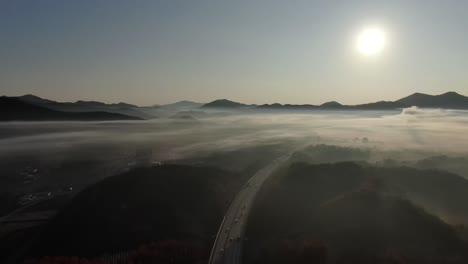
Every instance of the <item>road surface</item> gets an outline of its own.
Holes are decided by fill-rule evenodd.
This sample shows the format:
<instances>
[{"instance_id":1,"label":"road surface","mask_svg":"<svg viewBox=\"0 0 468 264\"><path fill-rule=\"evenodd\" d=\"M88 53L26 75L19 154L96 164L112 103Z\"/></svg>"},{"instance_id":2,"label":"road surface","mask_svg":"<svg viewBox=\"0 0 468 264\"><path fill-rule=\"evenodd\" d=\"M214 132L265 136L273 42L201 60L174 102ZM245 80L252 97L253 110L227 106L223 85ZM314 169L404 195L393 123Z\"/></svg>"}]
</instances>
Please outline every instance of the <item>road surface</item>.
<instances>
[{"instance_id":1,"label":"road surface","mask_svg":"<svg viewBox=\"0 0 468 264\"><path fill-rule=\"evenodd\" d=\"M209 264L236 264L241 263L242 242L245 240L244 235L249 213L256 195L263 183L282 163L288 159L290 155L286 155L273 161L268 165L257 172L241 190L231 204L222 222L212 249L209 261Z\"/></svg>"}]
</instances>

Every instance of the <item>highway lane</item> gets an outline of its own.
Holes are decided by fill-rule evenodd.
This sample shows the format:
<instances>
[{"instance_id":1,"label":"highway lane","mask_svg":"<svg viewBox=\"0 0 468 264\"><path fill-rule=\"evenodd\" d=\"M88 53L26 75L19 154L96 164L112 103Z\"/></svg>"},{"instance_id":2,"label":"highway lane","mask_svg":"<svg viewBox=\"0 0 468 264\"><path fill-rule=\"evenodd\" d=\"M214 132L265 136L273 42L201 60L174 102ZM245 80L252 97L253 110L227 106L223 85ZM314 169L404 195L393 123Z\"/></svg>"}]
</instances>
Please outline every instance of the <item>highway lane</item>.
<instances>
[{"instance_id":1,"label":"highway lane","mask_svg":"<svg viewBox=\"0 0 468 264\"><path fill-rule=\"evenodd\" d=\"M288 154L272 161L272 162L260 170L248 181L237 195L231 204L222 222L212 249L210 257L209 264L236 264L241 263L242 251L242 243L245 238L245 229L247 222L249 213L252 207L255 197L265 180L285 161L289 159L290 155Z\"/></svg>"}]
</instances>

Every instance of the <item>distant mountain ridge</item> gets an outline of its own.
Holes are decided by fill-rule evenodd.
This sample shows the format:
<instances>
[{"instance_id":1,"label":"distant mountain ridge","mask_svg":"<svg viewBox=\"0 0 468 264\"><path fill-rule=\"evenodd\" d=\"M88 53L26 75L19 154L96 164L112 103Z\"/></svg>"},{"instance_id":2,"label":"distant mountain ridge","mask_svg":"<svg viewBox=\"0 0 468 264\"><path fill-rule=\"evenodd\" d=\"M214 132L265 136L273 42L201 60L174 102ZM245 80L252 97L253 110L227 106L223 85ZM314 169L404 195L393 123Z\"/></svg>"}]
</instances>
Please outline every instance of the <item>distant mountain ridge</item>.
<instances>
[{"instance_id":1,"label":"distant mountain ridge","mask_svg":"<svg viewBox=\"0 0 468 264\"><path fill-rule=\"evenodd\" d=\"M468 97L459 94L455 92L449 92L439 95L429 95L421 93L415 93L411 95L398 100L396 102L407 105L430 108L443 108L464 109L468 109Z\"/></svg>"},{"instance_id":2,"label":"distant mountain ridge","mask_svg":"<svg viewBox=\"0 0 468 264\"><path fill-rule=\"evenodd\" d=\"M0 120L114 120L150 119L156 118L153 111L154 107L142 107L123 102L108 104L102 102L94 101L58 102L33 95L29 94L22 96L12 97L1 96L0 105L1 112ZM437 95L431 95L420 93L415 93L395 101L383 101L354 105L344 105L335 101L326 102L320 105L304 104L282 104L278 103L258 105L252 104L251 105L224 99L215 100L205 104L188 101L182 101L157 107L165 113L175 113L179 111L192 111L197 109L246 110L277 111L336 110L346 111L349 110L397 110L414 106L422 108L463 109L468 110L468 97L464 96L452 91Z\"/></svg>"},{"instance_id":3,"label":"distant mountain ridge","mask_svg":"<svg viewBox=\"0 0 468 264\"><path fill-rule=\"evenodd\" d=\"M455 92L448 92L440 95L431 95L420 93L415 93L411 95L395 101L381 101L355 105L344 105L334 101L327 102L320 105L304 104L300 105L292 104L283 104L277 103L269 104L265 104L257 106L253 105L248 105L224 99L213 101L202 106L205 108L230 108L234 109L250 107L255 107L256 109L271 110L393 110L415 106L422 108L434 108L457 109L468 109L468 97L459 94Z\"/></svg>"},{"instance_id":4,"label":"distant mountain ridge","mask_svg":"<svg viewBox=\"0 0 468 264\"><path fill-rule=\"evenodd\" d=\"M147 119L154 118L154 116L149 115L141 111L138 106L122 102L118 103L107 104L102 102L94 101L87 101L79 100L75 102L59 102L42 98L34 95L29 94L25 95L16 97L14 97L22 101L50 109L58 111L67 112L106 112L138 117L143 119Z\"/></svg>"},{"instance_id":5,"label":"distant mountain ridge","mask_svg":"<svg viewBox=\"0 0 468 264\"><path fill-rule=\"evenodd\" d=\"M26 94L28 95L19 96L18 99L20 99L20 100L35 104L43 104L54 103L58 103L55 101L51 100L42 98L31 94Z\"/></svg>"},{"instance_id":6,"label":"distant mountain ridge","mask_svg":"<svg viewBox=\"0 0 468 264\"><path fill-rule=\"evenodd\" d=\"M161 105L162 108L171 109L182 109L186 110L195 108L199 107L203 105L203 103L199 103L191 101L183 100L184 101L180 101L173 103L169 104Z\"/></svg>"},{"instance_id":7,"label":"distant mountain ridge","mask_svg":"<svg viewBox=\"0 0 468 264\"><path fill-rule=\"evenodd\" d=\"M88 101L80 100L73 102L58 102L53 100L47 99L31 94L25 94L27 95L9 97L4 95L2 98L10 98L25 103L23 107L19 107L21 115L14 115L11 113L7 116L4 112L0 119L4 121L7 120L58 120L77 120L77 116L85 120L93 120L92 114L100 113L98 120L108 120L151 119L162 117L170 117L179 112L196 110L204 104L188 101L181 101L170 104L158 106L139 106L123 102L117 103L107 103L96 101ZM36 113L30 113L26 115L26 109L34 111L32 106L38 106L41 110L37 113L42 113L46 115L41 117ZM12 100L1 100L0 107L6 111L13 105L5 103ZM45 109L51 110L63 113L59 115L58 113L52 114L49 110L47 115ZM110 116L102 115L104 113L111 113L119 115ZM69 119L65 117L65 113L76 113L68 116L71 118ZM199 116L200 111L195 111ZM92 113L90 115L82 113Z\"/></svg>"},{"instance_id":8,"label":"distant mountain ridge","mask_svg":"<svg viewBox=\"0 0 468 264\"><path fill-rule=\"evenodd\" d=\"M241 103L232 101L225 99L219 99L203 105L202 107L207 108L236 108L247 107L248 105Z\"/></svg>"},{"instance_id":9,"label":"distant mountain ridge","mask_svg":"<svg viewBox=\"0 0 468 264\"><path fill-rule=\"evenodd\" d=\"M109 104L104 103L96 101L89 101L79 100L73 103L71 102L59 102L47 99L42 98L31 94L26 94L28 95L18 96L17 98L23 101L36 104L74 104L78 105L97 106L109 106L130 107L138 107L138 106L122 102L119 103Z\"/></svg>"},{"instance_id":10,"label":"distant mountain ridge","mask_svg":"<svg viewBox=\"0 0 468 264\"><path fill-rule=\"evenodd\" d=\"M116 113L112 113L100 111L84 112L64 112L51 109L27 102L15 97L4 97L0 97L0 121L96 121L119 120L140 120L141 118Z\"/></svg>"}]
</instances>

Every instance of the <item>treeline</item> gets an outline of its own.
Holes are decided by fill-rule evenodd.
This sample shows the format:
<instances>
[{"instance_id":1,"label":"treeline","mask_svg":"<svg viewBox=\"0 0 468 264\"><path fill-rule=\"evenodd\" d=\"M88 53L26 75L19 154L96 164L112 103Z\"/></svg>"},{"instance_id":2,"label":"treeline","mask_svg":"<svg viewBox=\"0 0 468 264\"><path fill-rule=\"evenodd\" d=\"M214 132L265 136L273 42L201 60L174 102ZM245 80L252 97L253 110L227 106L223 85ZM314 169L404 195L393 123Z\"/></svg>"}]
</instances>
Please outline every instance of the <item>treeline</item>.
<instances>
[{"instance_id":1,"label":"treeline","mask_svg":"<svg viewBox=\"0 0 468 264\"><path fill-rule=\"evenodd\" d=\"M253 208L246 235L248 239L245 245L245 263L251 264L264 263L468 263L468 245L459 229L454 226L468 222L468 207L464 201L468 200L468 181L461 177L447 172L428 170L419 170L406 167L390 168L363 166L350 162L314 165L303 163L294 163L268 180L260 192Z\"/></svg>"},{"instance_id":2,"label":"treeline","mask_svg":"<svg viewBox=\"0 0 468 264\"><path fill-rule=\"evenodd\" d=\"M126 251L144 243L173 240L189 240L198 242L205 256L209 255L211 246L224 213L230 202L240 187L239 175L215 168L178 165L166 165L149 168L139 168L120 175L109 177L77 194L73 199L47 226L41 236L28 252L28 256L35 258L47 255L94 257L107 253Z\"/></svg>"}]
</instances>

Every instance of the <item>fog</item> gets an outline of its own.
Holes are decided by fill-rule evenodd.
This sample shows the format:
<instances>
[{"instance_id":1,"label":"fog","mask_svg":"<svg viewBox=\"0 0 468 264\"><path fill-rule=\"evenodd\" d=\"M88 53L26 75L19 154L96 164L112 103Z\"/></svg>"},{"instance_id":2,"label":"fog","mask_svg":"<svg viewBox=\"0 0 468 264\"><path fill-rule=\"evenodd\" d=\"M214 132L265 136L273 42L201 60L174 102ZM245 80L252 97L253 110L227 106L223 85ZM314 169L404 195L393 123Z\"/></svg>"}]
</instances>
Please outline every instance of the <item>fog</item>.
<instances>
[{"instance_id":1,"label":"fog","mask_svg":"<svg viewBox=\"0 0 468 264\"><path fill-rule=\"evenodd\" d=\"M259 217L261 225L255 227L257 231L274 222L263 219L281 219L273 213L295 210L297 214L287 218L298 219L298 224L289 225L290 219L278 223L280 227L297 227L305 230L310 227L299 219L313 219L314 214L304 217L311 207L295 202L288 204L288 199L303 191L301 201L320 204L325 201L338 201L351 208L360 202L361 194L380 194L367 196L364 205L378 203L405 208L403 202L394 204L393 196L400 196L455 227L468 225L467 209L465 205L468 174L468 143L465 139L468 132L468 111L411 108L395 111L335 111L275 112L246 110L232 111L207 111L194 117L179 119L169 117L142 121L74 122L0 122L0 194L4 202L0 206L0 216L12 212L21 206L20 201L54 194L59 201L78 197L82 190L111 175L128 176L146 171L149 179L153 179L152 171L178 166L157 166L166 163L187 164L191 170L220 169L222 175L230 175L225 185L217 185L227 208L232 197L250 177L275 159L286 154L292 154L283 167L272 175L272 180L263 187L271 204L273 216L265 217L260 209ZM254 250L271 234L282 237L282 229L272 226L252 240ZM366 206L362 213L350 214L363 216L352 223L367 223L358 228L372 227L374 222L364 222L378 215ZM411 226L400 229L402 234L418 226L419 214L403 214L411 220ZM348 218L347 209L339 212L336 224L322 226L333 230L342 223L341 219ZM161 197L170 196L186 183L177 183L170 186ZM315 194L322 192L335 194L320 203ZM350 179L361 179L351 186L345 185ZM298 185L288 185L289 174ZM285 188L274 189L275 183L284 184ZM422 229L424 234L433 231L430 226ZM131 170L137 166L151 167L143 170ZM125 222L124 231L134 225ZM417 237L417 245L427 240ZM449 243L440 238L439 244ZM81 224L70 217L73 224ZM328 223L330 219L324 218L322 223ZM346 241L355 241L343 235ZM364 229L369 235L375 232ZM156 186L155 193L162 192ZM117 176L108 179L121 179ZM195 181L206 180L201 177Z\"/></svg>"},{"instance_id":2,"label":"fog","mask_svg":"<svg viewBox=\"0 0 468 264\"><path fill-rule=\"evenodd\" d=\"M319 142L339 145L377 148L384 150L398 150L402 149L440 153L465 154L468 146L465 136L467 133L468 111L425 109L413 107L401 111L363 112L352 111L344 112L327 112L321 111L302 113L275 114L271 113L243 113L224 115L212 114L194 121L159 119L145 121L101 122L14 122L0 123L0 156L29 155L36 153L61 153L59 155L76 154L90 147L104 147L131 148L144 147L153 149L154 158L161 159L183 158L203 152L230 150L264 144L283 142L293 142L300 146ZM363 143L361 138L367 138L368 142Z\"/></svg>"},{"instance_id":3,"label":"fog","mask_svg":"<svg viewBox=\"0 0 468 264\"><path fill-rule=\"evenodd\" d=\"M267 161L312 145L323 144L363 149L370 153L365 161L374 164L389 164L421 167L416 162L434 157L447 156L450 160L427 161L422 168L441 168L468 178L468 167L464 165L468 157L468 141L464 140L467 133L468 112L455 110L423 109L413 107L397 111L320 111L298 112L257 112L250 110L233 112L207 111L193 119L181 119L163 118L141 121L77 122L0 122L0 173L5 175L2 190L28 189L35 190L57 183L57 176L61 183L83 186L126 170L138 159L138 152L143 150L149 162L203 164L251 174L255 166L261 166L261 162L252 167L255 160ZM35 167L47 172L47 177L42 177L32 185L22 185L24 180L18 173L28 167ZM321 162L333 162L341 159L321 158Z\"/></svg>"}]
</instances>

